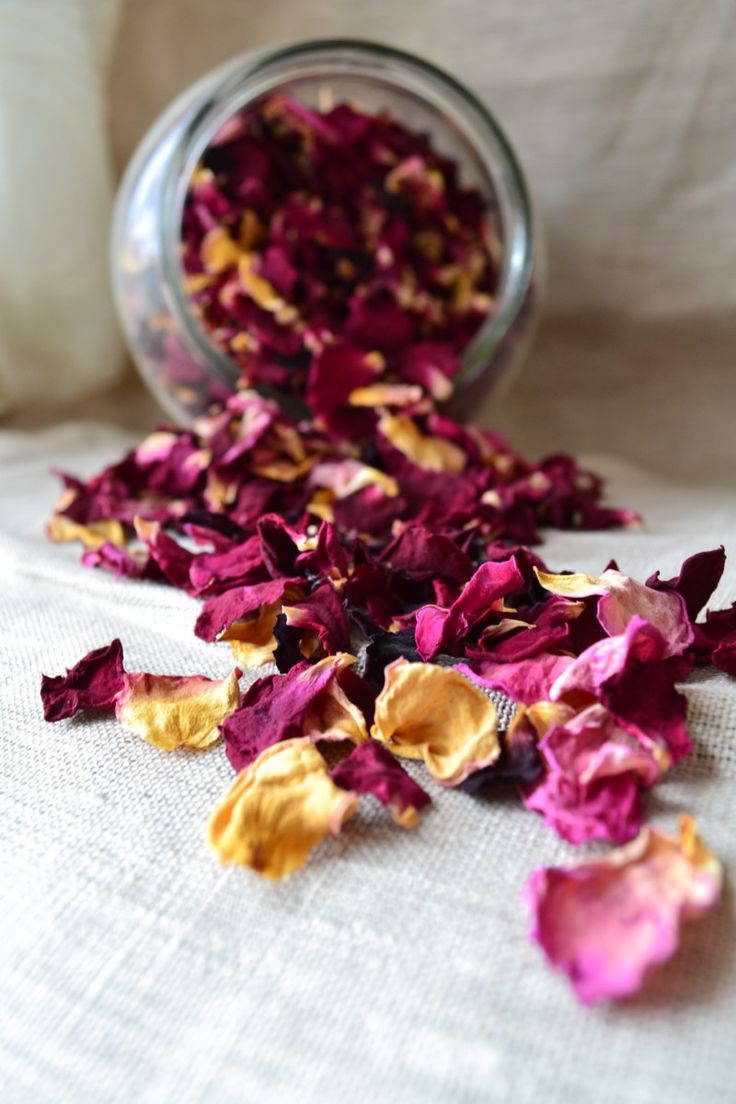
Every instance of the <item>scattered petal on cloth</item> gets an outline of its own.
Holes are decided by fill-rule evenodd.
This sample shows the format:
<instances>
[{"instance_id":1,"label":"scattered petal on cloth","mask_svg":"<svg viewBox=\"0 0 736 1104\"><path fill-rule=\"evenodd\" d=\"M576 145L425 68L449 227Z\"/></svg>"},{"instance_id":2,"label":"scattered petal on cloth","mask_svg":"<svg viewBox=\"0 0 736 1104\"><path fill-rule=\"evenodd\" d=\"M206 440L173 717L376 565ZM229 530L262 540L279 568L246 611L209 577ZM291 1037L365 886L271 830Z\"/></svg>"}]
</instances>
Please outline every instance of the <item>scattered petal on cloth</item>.
<instances>
[{"instance_id":1,"label":"scattered petal on cloth","mask_svg":"<svg viewBox=\"0 0 736 1104\"><path fill-rule=\"evenodd\" d=\"M462 185L458 166L396 120L342 104L317 111L281 93L251 103L222 126L192 173L181 226L183 285L197 319L239 373L238 387L208 390L160 315L147 335L193 425L184 430L162 425L128 454L85 482L67 474L48 535L85 544L82 562L128 578L161 581L204 601L194 632L203 640L228 642L236 661L250 666L273 662L280 673L253 682L238 709L237 673L222 681L118 672L108 688L86 669L44 683L46 715L59 718L96 702L115 707L123 724L160 747L208 747L223 734L230 763L243 773L212 824L224 860L242 861L275 877L300 864L353 792L339 796L314 745L335 742L329 759L353 750L335 770L335 781L388 803L399 823L412 823L427 797L392 756L421 759L438 782L471 790L503 780L518 784L523 800L567 840L629 841L641 827L644 791L691 749L684 696L675 688L698 661L736 672L736 612L721 609L694 623L724 569L722 548L689 557L676 578L638 583L611 561L600 576L553 574L523 542L539 541L544 527L595 529L638 524L637 514L601 506L603 481L563 452L532 463L493 431L457 422L434 404L448 400L465 351L494 302L504 257L494 212L475 188ZM488 688L509 694L511 724L502 734ZM295 399L282 406L251 388ZM295 811L285 787L291 778L301 808Z\"/></svg>"},{"instance_id":2,"label":"scattered petal on cloth","mask_svg":"<svg viewBox=\"0 0 736 1104\"><path fill-rule=\"evenodd\" d=\"M330 778L326 763L312 742L305 738L294 738L265 749L252 764L240 773L223 801L211 817L208 832L209 842L223 863L235 863L247 866L268 879L279 879L304 865L312 849L329 833L338 834L343 824L357 808L357 796L338 787Z\"/></svg>"},{"instance_id":3,"label":"scattered petal on cloth","mask_svg":"<svg viewBox=\"0 0 736 1104\"><path fill-rule=\"evenodd\" d=\"M123 547L117 546L108 540L96 548L87 547L82 554L81 563L85 566L91 568L100 568L113 574L120 578L140 579L152 577L151 564L146 553L141 554L139 550L130 551Z\"/></svg>"},{"instance_id":4,"label":"scattered petal on cloth","mask_svg":"<svg viewBox=\"0 0 736 1104\"><path fill-rule=\"evenodd\" d=\"M237 707L240 699L238 683L241 671L236 667L230 675L220 680L214 680L201 676L170 676L141 673L126 674L124 687L115 704L117 718L124 728L160 748L169 751L182 747L205 750L220 740L219 727Z\"/></svg>"},{"instance_id":5,"label":"scattered petal on cloth","mask_svg":"<svg viewBox=\"0 0 736 1104\"><path fill-rule=\"evenodd\" d=\"M90 652L62 676L42 676L41 693L45 720L57 721L74 716L79 710L111 708L125 687L125 676L123 665L123 649L119 639L114 639L110 644Z\"/></svg>"},{"instance_id":6,"label":"scattered petal on cloth","mask_svg":"<svg viewBox=\"0 0 736 1104\"><path fill-rule=\"evenodd\" d=\"M402 657L385 668L385 685L376 699L374 724L370 735L387 744L391 751L402 757L424 760L432 776L444 786L457 786L473 773L493 764L501 754L496 711L492 701L455 670L426 663L411 663Z\"/></svg>"},{"instance_id":7,"label":"scattered petal on cloth","mask_svg":"<svg viewBox=\"0 0 736 1104\"><path fill-rule=\"evenodd\" d=\"M359 745L330 772L335 784L346 790L359 794L372 794L390 809L395 821L404 828L414 826L418 821L419 811L432 800L429 795L415 782L385 745L371 739Z\"/></svg>"},{"instance_id":8,"label":"scattered petal on cloth","mask_svg":"<svg viewBox=\"0 0 736 1104\"><path fill-rule=\"evenodd\" d=\"M540 944L551 964L568 976L578 998L586 1004L627 996L639 990L648 968L669 959L678 947L680 921L707 911L718 899L722 881L722 866L697 835L692 818L682 818L678 838L672 838L655 828L647 828L632 843L599 859L589 860L569 868L543 868L535 871L523 892L533 918L531 936Z\"/></svg>"},{"instance_id":9,"label":"scattered petal on cloth","mask_svg":"<svg viewBox=\"0 0 736 1104\"><path fill-rule=\"evenodd\" d=\"M640 830L643 813L641 788L655 784L661 772L656 756L623 728L603 706L595 704L577 713L569 707L557 707L555 719L547 718L548 729L539 743L539 750L545 765L545 771L538 783L526 793L524 800L527 807L541 813L546 821L563 838L576 845L587 840L602 839L625 844ZM533 724L538 706L528 710Z\"/></svg>"}]
</instances>

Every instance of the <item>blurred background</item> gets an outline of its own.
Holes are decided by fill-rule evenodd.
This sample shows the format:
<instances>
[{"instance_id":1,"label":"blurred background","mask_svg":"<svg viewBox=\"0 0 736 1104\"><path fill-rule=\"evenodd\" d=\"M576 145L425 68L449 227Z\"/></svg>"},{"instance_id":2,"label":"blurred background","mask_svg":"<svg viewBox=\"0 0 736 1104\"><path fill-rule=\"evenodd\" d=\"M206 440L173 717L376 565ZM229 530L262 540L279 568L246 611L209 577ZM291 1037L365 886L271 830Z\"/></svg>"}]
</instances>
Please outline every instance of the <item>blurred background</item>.
<instances>
[{"instance_id":1,"label":"blurred background","mask_svg":"<svg viewBox=\"0 0 736 1104\"><path fill-rule=\"evenodd\" d=\"M4 169L0 208L0 242L7 272L0 291L0 413L18 422L102 409L99 393L110 386L132 401L139 387L124 356L106 289L108 227L112 190L140 137L174 95L219 62L253 46L321 36L361 36L410 49L451 71L485 100L519 152L547 234L548 272L544 314L531 355L508 395L490 402L482 416L532 453L554 450L615 454L680 480L732 481L736 466L736 370L736 3L732 0L619 0L615 5L582 0L275 0L0 0L0 142ZM132 408L144 431L157 413L144 399Z\"/></svg>"}]
</instances>

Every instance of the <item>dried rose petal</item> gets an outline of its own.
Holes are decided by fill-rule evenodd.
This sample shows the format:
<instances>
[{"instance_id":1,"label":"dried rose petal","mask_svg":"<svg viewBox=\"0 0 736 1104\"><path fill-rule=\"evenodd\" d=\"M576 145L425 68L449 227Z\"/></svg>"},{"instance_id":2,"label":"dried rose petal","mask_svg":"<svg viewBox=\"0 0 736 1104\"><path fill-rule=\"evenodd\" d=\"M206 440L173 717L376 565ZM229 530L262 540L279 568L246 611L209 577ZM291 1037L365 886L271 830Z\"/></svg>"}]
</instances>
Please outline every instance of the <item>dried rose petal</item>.
<instances>
[{"instance_id":1,"label":"dried rose petal","mask_svg":"<svg viewBox=\"0 0 736 1104\"><path fill-rule=\"evenodd\" d=\"M45 720L56 721L74 716L79 710L111 708L124 688L123 650L120 640L115 638L110 644L90 652L63 675L54 677L42 675L41 694Z\"/></svg>"},{"instance_id":2,"label":"dried rose petal","mask_svg":"<svg viewBox=\"0 0 736 1104\"><path fill-rule=\"evenodd\" d=\"M98 549L107 542L122 548L128 541L124 529L119 520L109 519L92 521L86 524L79 524L62 515L56 515L47 523L46 534L50 540L57 542L81 541L88 549Z\"/></svg>"},{"instance_id":3,"label":"dried rose petal","mask_svg":"<svg viewBox=\"0 0 736 1104\"><path fill-rule=\"evenodd\" d=\"M462 784L462 790L473 795L490 783L505 782L534 783L544 771L538 747L538 736L534 726L529 720L525 706L519 706L506 732L500 733L501 755L495 763L469 776Z\"/></svg>"},{"instance_id":4,"label":"dried rose petal","mask_svg":"<svg viewBox=\"0 0 736 1104\"><path fill-rule=\"evenodd\" d=\"M81 557L81 561L84 566L92 568L100 568L113 574L120 578L138 579L155 577L159 574L154 563L152 572L147 554L139 551L122 548L106 540L102 545L97 548L87 547Z\"/></svg>"},{"instance_id":5,"label":"dried rose petal","mask_svg":"<svg viewBox=\"0 0 736 1104\"><path fill-rule=\"evenodd\" d=\"M547 699L552 685L573 662L573 657L553 654L543 654L530 659L510 663L482 662L475 661L470 665L464 663L458 664L457 669L479 685L505 693L513 700L529 706Z\"/></svg>"},{"instance_id":6,"label":"dried rose petal","mask_svg":"<svg viewBox=\"0 0 736 1104\"><path fill-rule=\"evenodd\" d=\"M532 875L523 894L533 916L532 938L540 944L551 964L568 976L578 998L586 1004L628 996L639 989L649 968L670 958L677 948L681 921L709 910L718 899L722 882L721 864L696 834L694 821L689 817L682 818L678 838L672 838L655 828L646 828L635 841L601 859L590 860L569 868L541 868Z\"/></svg>"},{"instance_id":7,"label":"dried rose petal","mask_svg":"<svg viewBox=\"0 0 736 1104\"><path fill-rule=\"evenodd\" d=\"M457 786L473 773L494 763L501 753L496 712L492 701L455 670L426 663L410 663L401 657L385 668L385 683L375 702L375 719L370 735L387 744L390 750L402 757L424 760L432 776L444 786Z\"/></svg>"},{"instance_id":8,"label":"dried rose petal","mask_svg":"<svg viewBox=\"0 0 736 1104\"><path fill-rule=\"evenodd\" d=\"M541 738L539 747L546 769L538 784L525 795L526 807L541 813L549 825L563 838L574 844L593 839L604 839L619 843L629 842L640 830L643 813L641 790L655 783L666 763L657 747L647 747L621 725L605 707L596 703L576 713L572 706L545 705L544 731L536 728ZM532 707L528 713L533 723L538 707Z\"/></svg>"},{"instance_id":9,"label":"dried rose petal","mask_svg":"<svg viewBox=\"0 0 736 1104\"><path fill-rule=\"evenodd\" d=\"M492 615L493 611L503 604L503 597L517 590L523 583L523 578L514 559L506 561L488 562L481 565L474 574L456 601L447 609L429 604L418 611L416 619L416 645L420 655L427 661L443 651L452 653L471 631Z\"/></svg>"},{"instance_id":10,"label":"dried rose petal","mask_svg":"<svg viewBox=\"0 0 736 1104\"><path fill-rule=\"evenodd\" d=\"M117 718L125 729L160 748L169 751L182 747L201 749L210 747L220 740L219 727L237 707L240 699L238 682L241 672L236 667L230 675L220 680L212 680L203 676L170 676L141 673L127 674L124 679L124 687L115 704Z\"/></svg>"},{"instance_id":11,"label":"dried rose petal","mask_svg":"<svg viewBox=\"0 0 736 1104\"><path fill-rule=\"evenodd\" d=\"M722 666L724 658L728 664L728 658L736 642L736 601L730 608L707 612L705 622L698 623L693 626L695 636L693 650L697 663L702 664L713 662L716 666ZM728 666L722 668L728 671Z\"/></svg>"},{"instance_id":12,"label":"dried rose petal","mask_svg":"<svg viewBox=\"0 0 736 1104\"><path fill-rule=\"evenodd\" d=\"M167 581L180 589L191 592L190 571L195 555L170 537L162 530L159 522L136 519L135 526L138 537L146 544L151 558Z\"/></svg>"},{"instance_id":13,"label":"dried rose petal","mask_svg":"<svg viewBox=\"0 0 736 1104\"><path fill-rule=\"evenodd\" d=\"M254 683L245 693L240 708L229 717L222 728L228 758L237 771L248 765L267 747L287 739L306 736L314 738L363 740L368 736L361 713L333 683L344 669L355 661L351 655L328 656L313 666L303 662L295 666L285 675L268 675Z\"/></svg>"},{"instance_id":14,"label":"dried rose petal","mask_svg":"<svg viewBox=\"0 0 736 1104\"><path fill-rule=\"evenodd\" d=\"M348 624L343 606L332 584L328 582L317 588L307 597L297 602L282 606L288 625L315 632L326 653L331 654L347 651L350 646L350 636Z\"/></svg>"},{"instance_id":15,"label":"dried rose petal","mask_svg":"<svg viewBox=\"0 0 736 1104\"><path fill-rule=\"evenodd\" d=\"M622 633L633 617L638 616L652 624L667 642L668 654L679 655L692 643L693 635L684 599L674 590L654 591L651 587L640 583L616 570L607 570L598 578L582 574L552 575L535 569L540 584L551 593L570 598L582 598L600 594L597 606L598 619L605 630L611 637Z\"/></svg>"},{"instance_id":16,"label":"dried rose petal","mask_svg":"<svg viewBox=\"0 0 736 1104\"><path fill-rule=\"evenodd\" d=\"M551 701L572 703L577 707L599 701L630 731L642 741L660 749L670 765L691 752L692 745L685 722L687 700L673 685L680 672L668 657L668 645L656 628L635 615L623 634L600 641L586 650L556 678L549 691Z\"/></svg>"},{"instance_id":17,"label":"dried rose petal","mask_svg":"<svg viewBox=\"0 0 736 1104\"><path fill-rule=\"evenodd\" d=\"M373 739L358 745L331 772L332 781L343 789L359 794L372 794L390 809L396 823L403 827L413 827L418 821L419 810L430 802L431 798L411 777L387 748Z\"/></svg>"},{"instance_id":18,"label":"dried rose petal","mask_svg":"<svg viewBox=\"0 0 736 1104\"><path fill-rule=\"evenodd\" d=\"M229 642L233 657L237 663L246 668L257 667L273 663L278 641L274 632L281 609L281 601L260 606L256 612L245 620L235 622L221 634L220 640Z\"/></svg>"},{"instance_id":19,"label":"dried rose petal","mask_svg":"<svg viewBox=\"0 0 736 1104\"><path fill-rule=\"evenodd\" d=\"M293 582L285 579L274 579L261 583L234 588L205 602L195 625L195 634L205 641L214 641L225 629L229 629L232 625L256 613L264 607L280 604L286 593L293 588Z\"/></svg>"},{"instance_id":20,"label":"dried rose petal","mask_svg":"<svg viewBox=\"0 0 736 1104\"><path fill-rule=\"evenodd\" d=\"M414 579L444 579L459 585L466 583L473 573L473 566L470 558L453 540L441 534L435 534L425 526L413 525L404 529L382 552L380 561L386 563L394 570Z\"/></svg>"},{"instance_id":21,"label":"dried rose petal","mask_svg":"<svg viewBox=\"0 0 736 1104\"><path fill-rule=\"evenodd\" d=\"M689 619L693 622L716 588L722 576L726 559L724 546L718 548L701 552L689 557L683 562L678 576L668 580L660 580L658 570L646 580L646 586L656 590L679 594L685 603Z\"/></svg>"},{"instance_id":22,"label":"dried rose petal","mask_svg":"<svg viewBox=\"0 0 736 1104\"><path fill-rule=\"evenodd\" d=\"M413 419L404 414L386 414L380 419L379 430L382 436L396 449L419 467L433 471L459 474L465 469L467 461L463 451L450 441L438 436L428 436L423 434Z\"/></svg>"},{"instance_id":23,"label":"dried rose petal","mask_svg":"<svg viewBox=\"0 0 736 1104\"><path fill-rule=\"evenodd\" d=\"M235 863L247 866L268 879L279 879L304 865L312 849L329 833L338 834L343 823L355 812L358 797L339 788L330 778L325 761L310 740L298 737L265 749L256 760L239 774L227 795L211 817L208 829L209 842L222 863Z\"/></svg>"}]
</instances>

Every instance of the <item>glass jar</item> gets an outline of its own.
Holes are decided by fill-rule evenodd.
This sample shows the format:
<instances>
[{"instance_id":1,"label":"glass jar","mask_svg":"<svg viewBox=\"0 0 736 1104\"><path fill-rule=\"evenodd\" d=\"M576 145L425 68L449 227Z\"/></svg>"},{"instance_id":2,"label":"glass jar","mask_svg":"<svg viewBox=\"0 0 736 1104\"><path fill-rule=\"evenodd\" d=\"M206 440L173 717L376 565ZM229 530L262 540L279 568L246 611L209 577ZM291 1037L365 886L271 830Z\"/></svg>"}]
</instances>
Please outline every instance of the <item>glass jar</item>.
<instances>
[{"instance_id":1,"label":"glass jar","mask_svg":"<svg viewBox=\"0 0 736 1104\"><path fill-rule=\"evenodd\" d=\"M113 284L118 312L131 353L146 382L170 416L184 426L213 403L223 402L236 387L240 371L234 361L216 346L196 316L184 287L181 257L181 224L187 192L200 158L225 123L244 107L276 91L286 92L317 111L323 100L356 102L363 111L385 111L400 123L427 134L434 149L457 162L461 184L478 188L485 201L501 245L500 269L493 307L462 354L462 367L454 382L460 405L468 395L475 401L507 381L525 352L539 295L539 247L529 194L519 163L506 137L483 104L457 81L429 63L397 49L361 41L326 40L255 51L238 56L191 86L168 108L143 139L126 172L117 198L112 241Z\"/></svg>"}]
</instances>

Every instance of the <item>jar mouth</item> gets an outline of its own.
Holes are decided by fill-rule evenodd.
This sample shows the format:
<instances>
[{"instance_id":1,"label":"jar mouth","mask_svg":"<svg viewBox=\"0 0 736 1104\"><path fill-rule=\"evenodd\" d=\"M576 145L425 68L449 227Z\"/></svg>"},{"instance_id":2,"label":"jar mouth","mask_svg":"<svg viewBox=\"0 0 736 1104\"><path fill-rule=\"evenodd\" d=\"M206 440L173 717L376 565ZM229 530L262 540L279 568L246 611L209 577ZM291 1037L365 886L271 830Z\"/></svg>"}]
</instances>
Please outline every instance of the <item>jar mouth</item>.
<instances>
[{"instance_id":1,"label":"jar mouth","mask_svg":"<svg viewBox=\"0 0 736 1104\"><path fill-rule=\"evenodd\" d=\"M498 206L502 246L500 277L494 305L461 355L462 367L452 380L456 394L474 384L508 334L523 307L529 293L534 265L535 236L531 198L520 164L506 135L484 104L459 81L434 64L401 49L362 39L335 38L304 41L240 55L222 66L220 83L210 86L210 95L217 97L216 105L207 102L195 113L169 163L161 195L161 256L173 312L190 342L218 372L224 384L234 389L240 376L237 366L210 338L194 314L183 284L179 245L186 196L196 165L218 129L242 107L279 89L317 78L327 83L332 79L370 80L438 111L444 125L465 143L483 177L487 192ZM287 396L259 386L258 390L284 404ZM307 406L291 396L288 401L296 412ZM397 80L396 66L402 67Z\"/></svg>"}]
</instances>

